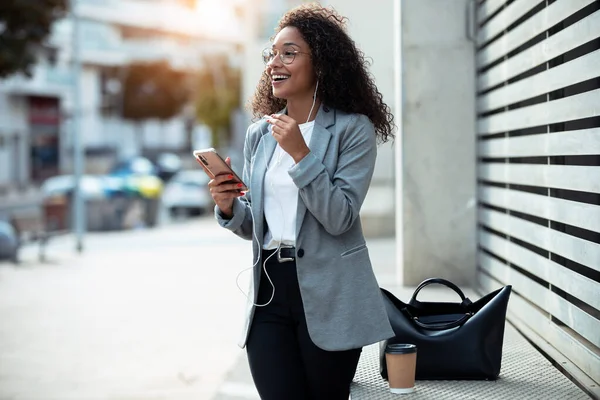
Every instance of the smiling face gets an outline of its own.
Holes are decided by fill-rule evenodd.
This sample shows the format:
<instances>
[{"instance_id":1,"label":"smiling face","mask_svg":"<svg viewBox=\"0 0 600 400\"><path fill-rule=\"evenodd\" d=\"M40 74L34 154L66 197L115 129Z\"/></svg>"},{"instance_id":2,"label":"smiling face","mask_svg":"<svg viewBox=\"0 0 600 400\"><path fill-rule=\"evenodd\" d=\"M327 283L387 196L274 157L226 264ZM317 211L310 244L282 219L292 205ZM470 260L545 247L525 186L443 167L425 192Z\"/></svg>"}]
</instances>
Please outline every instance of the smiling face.
<instances>
[{"instance_id":1,"label":"smiling face","mask_svg":"<svg viewBox=\"0 0 600 400\"><path fill-rule=\"evenodd\" d=\"M271 79L273 94L275 97L288 100L307 97L312 98L316 82L316 78L310 54L310 49L297 28L288 26L284 28L277 34L273 43L272 50L277 55L269 61L266 66L266 73ZM287 64L282 61L280 54L284 55L284 59L288 58L293 60L291 63Z\"/></svg>"}]
</instances>

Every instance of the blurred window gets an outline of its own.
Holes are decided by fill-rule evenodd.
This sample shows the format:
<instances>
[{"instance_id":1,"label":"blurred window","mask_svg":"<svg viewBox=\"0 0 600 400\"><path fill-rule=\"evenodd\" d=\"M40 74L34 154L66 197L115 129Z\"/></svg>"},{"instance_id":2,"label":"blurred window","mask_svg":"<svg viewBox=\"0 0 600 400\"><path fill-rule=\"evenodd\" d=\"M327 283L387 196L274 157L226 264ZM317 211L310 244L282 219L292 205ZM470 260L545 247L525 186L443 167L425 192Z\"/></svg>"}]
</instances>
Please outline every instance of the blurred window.
<instances>
[{"instance_id":1,"label":"blurred window","mask_svg":"<svg viewBox=\"0 0 600 400\"><path fill-rule=\"evenodd\" d=\"M165 40L169 40L181 45L190 45L194 43L193 38L189 36L172 32L166 32L159 30L146 28L127 26L120 27L121 37L124 39L140 39L146 41Z\"/></svg>"},{"instance_id":2,"label":"blurred window","mask_svg":"<svg viewBox=\"0 0 600 400\"><path fill-rule=\"evenodd\" d=\"M31 158L30 165L30 177L32 181L38 182L55 175L59 174L60 156L59 126L60 120L60 108L58 98L33 96L28 98L30 139L30 144L29 153Z\"/></svg>"}]
</instances>

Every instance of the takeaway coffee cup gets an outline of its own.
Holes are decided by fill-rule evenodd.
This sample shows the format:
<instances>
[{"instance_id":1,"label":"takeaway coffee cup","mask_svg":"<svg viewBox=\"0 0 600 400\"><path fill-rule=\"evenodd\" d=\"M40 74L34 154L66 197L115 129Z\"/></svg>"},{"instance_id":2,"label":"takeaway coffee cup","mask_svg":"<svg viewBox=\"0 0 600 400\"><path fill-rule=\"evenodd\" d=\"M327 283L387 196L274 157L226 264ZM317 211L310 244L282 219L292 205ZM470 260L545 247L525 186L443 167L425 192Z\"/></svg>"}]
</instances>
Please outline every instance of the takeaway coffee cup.
<instances>
[{"instance_id":1,"label":"takeaway coffee cup","mask_svg":"<svg viewBox=\"0 0 600 400\"><path fill-rule=\"evenodd\" d=\"M385 349L385 353L388 376L389 388L391 393L407 394L415 391L415 379L416 365L417 347L413 344L388 344Z\"/></svg>"}]
</instances>

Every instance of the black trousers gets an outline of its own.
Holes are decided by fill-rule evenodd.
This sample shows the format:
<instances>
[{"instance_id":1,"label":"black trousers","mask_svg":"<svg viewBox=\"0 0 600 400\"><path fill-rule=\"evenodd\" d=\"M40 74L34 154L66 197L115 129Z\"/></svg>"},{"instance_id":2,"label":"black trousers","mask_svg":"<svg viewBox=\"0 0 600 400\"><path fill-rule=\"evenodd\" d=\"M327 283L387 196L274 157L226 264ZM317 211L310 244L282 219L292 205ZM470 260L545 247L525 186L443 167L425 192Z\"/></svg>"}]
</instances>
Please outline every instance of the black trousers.
<instances>
[{"instance_id":1,"label":"black trousers","mask_svg":"<svg viewBox=\"0 0 600 400\"><path fill-rule=\"evenodd\" d=\"M355 349L344 351L326 351L316 346L309 336L297 278L295 262L279 263L273 260L275 256L267 261L266 269L275 287L274 297L270 304L264 307L257 307L246 346L252 377L262 400L348 400L352 380L354 376L362 349ZM263 270L257 304L266 304L272 295L272 287Z\"/></svg>"}]
</instances>

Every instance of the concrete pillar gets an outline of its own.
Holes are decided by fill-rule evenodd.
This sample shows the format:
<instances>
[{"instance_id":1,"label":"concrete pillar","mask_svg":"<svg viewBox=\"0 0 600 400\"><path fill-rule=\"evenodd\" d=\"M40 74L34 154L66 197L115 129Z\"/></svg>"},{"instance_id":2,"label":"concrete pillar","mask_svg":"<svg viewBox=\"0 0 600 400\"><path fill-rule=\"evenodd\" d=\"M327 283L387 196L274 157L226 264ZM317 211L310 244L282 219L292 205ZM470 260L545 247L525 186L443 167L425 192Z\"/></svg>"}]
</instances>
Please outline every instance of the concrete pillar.
<instances>
[{"instance_id":1,"label":"concrete pillar","mask_svg":"<svg viewBox=\"0 0 600 400\"><path fill-rule=\"evenodd\" d=\"M382 93L384 101L393 110L395 106L394 89L394 61L393 57L394 49L393 37L394 23L393 18L394 0L376 0L368 6L364 1L328 0L326 5L334 7L339 13L348 18L347 25L349 34L370 61L369 71L373 74L378 90ZM367 238L384 237L393 237L395 233L394 215L395 211L394 180L394 151L392 143L379 144L377 159L374 173L370 187L361 209L361 220L364 233Z\"/></svg>"},{"instance_id":2,"label":"concrete pillar","mask_svg":"<svg viewBox=\"0 0 600 400\"><path fill-rule=\"evenodd\" d=\"M400 135L396 147L398 174L396 181L399 207L403 213L397 216L396 227L398 246L398 279L400 284L414 285L429 277L443 277L459 284L473 284L476 267L476 216L475 91L474 46L467 36L467 8L469 0L399 0L400 4L399 15L401 30L396 32L396 38L401 37L399 67L402 105L397 107Z\"/></svg>"}]
</instances>

